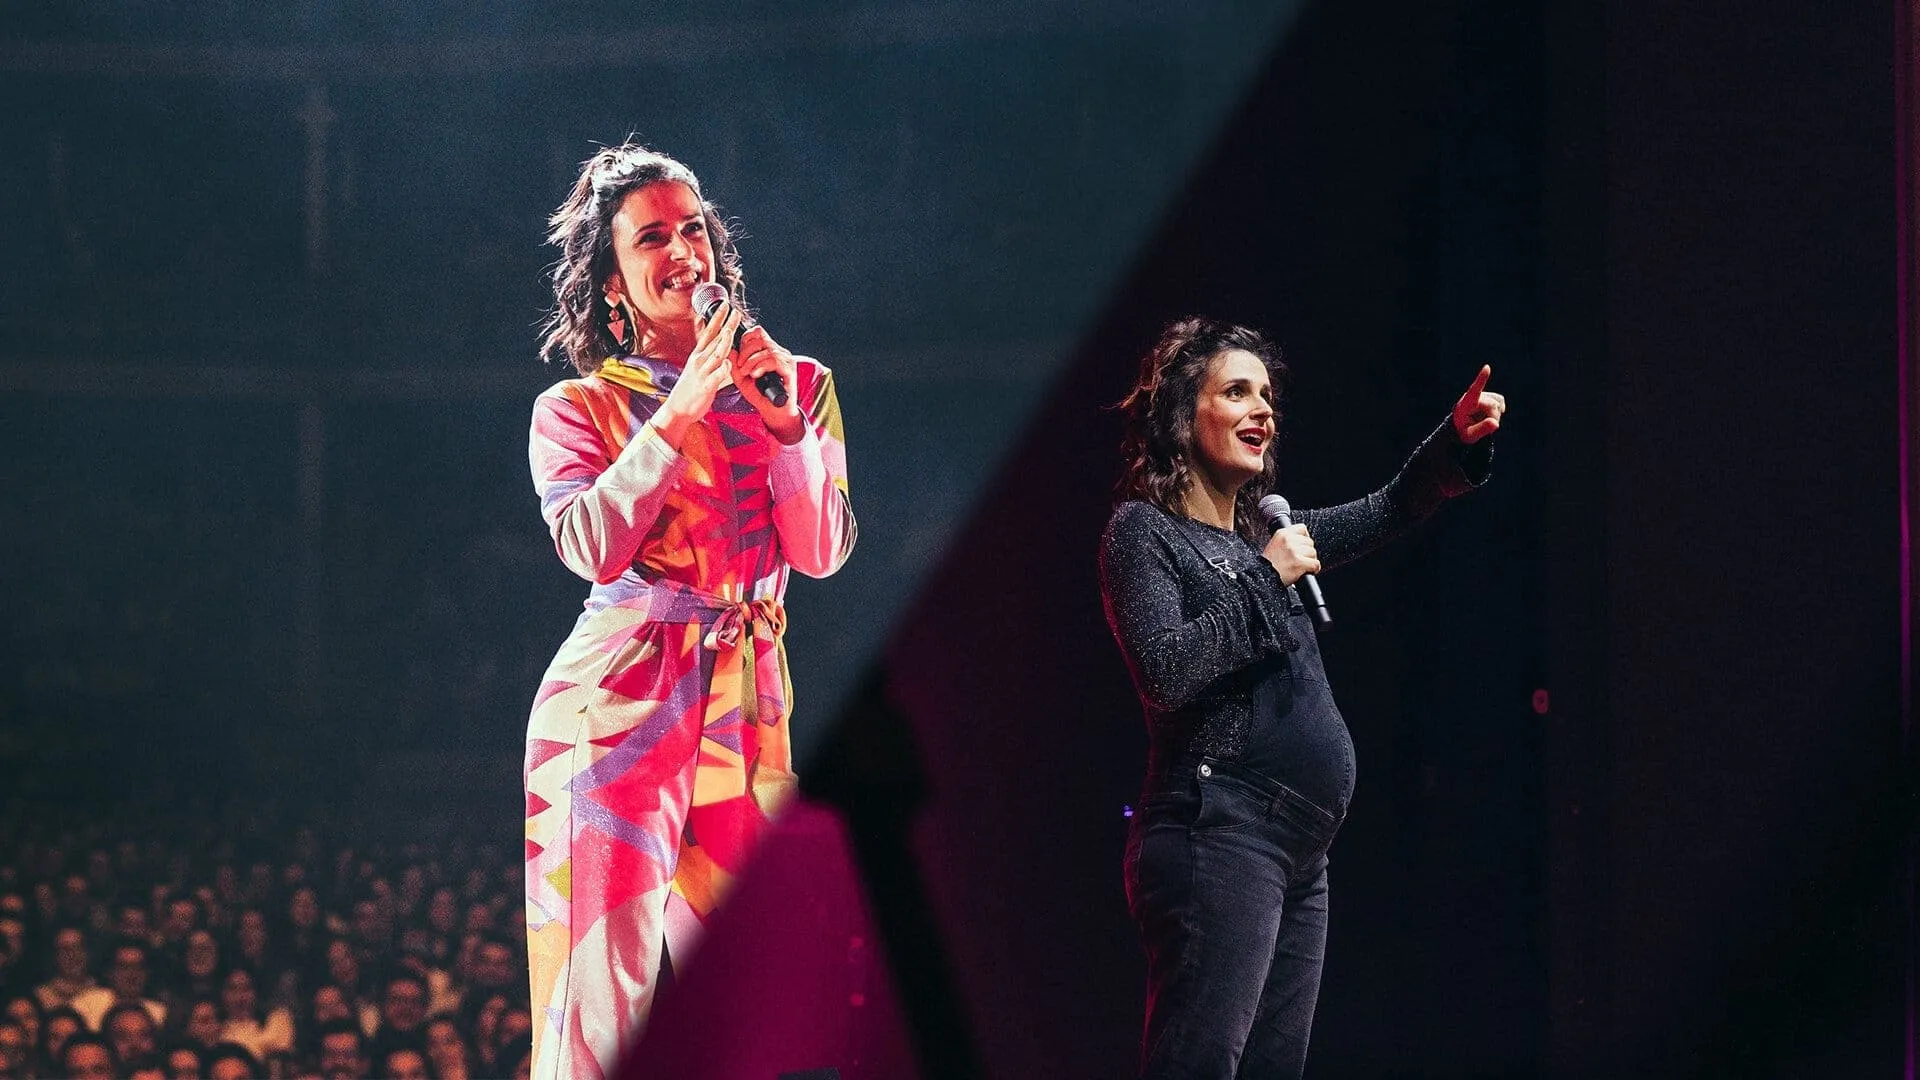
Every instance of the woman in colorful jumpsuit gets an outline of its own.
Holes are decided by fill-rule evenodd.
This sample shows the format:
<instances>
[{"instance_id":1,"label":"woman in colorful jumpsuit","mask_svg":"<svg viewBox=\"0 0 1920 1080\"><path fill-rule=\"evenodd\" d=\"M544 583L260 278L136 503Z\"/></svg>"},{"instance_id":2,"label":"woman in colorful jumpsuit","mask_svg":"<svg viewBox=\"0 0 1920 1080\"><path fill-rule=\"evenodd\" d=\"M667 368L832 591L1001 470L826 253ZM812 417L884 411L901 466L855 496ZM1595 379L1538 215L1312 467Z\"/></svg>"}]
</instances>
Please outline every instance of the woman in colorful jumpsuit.
<instances>
[{"instance_id":1,"label":"woman in colorful jumpsuit","mask_svg":"<svg viewBox=\"0 0 1920 1080\"><path fill-rule=\"evenodd\" d=\"M1286 371L1275 349L1256 331L1193 318L1170 325L1145 360L1129 399L1124 496L1103 537L1099 563L1107 618L1131 670L1149 728L1149 758L1143 794L1131 821L1124 869L1129 905L1149 959L1142 1076L1155 1080L1300 1077L1320 982L1327 923L1327 850L1346 812L1354 777L1353 743L1331 696L1312 625L1293 584L1303 575L1349 562L1408 530L1448 499L1484 482L1505 399L1483 389L1491 370L1483 367L1447 422L1427 437L1393 481L1364 499L1303 514L1301 522L1272 532L1257 507L1274 486L1278 383Z\"/></svg>"},{"instance_id":2,"label":"woman in colorful jumpsuit","mask_svg":"<svg viewBox=\"0 0 1920 1080\"><path fill-rule=\"evenodd\" d=\"M842 566L855 541L839 410L829 369L786 350L744 316L742 269L721 217L684 164L640 146L624 145L596 153L553 218L549 240L561 249L546 348L570 361L582 376L553 386L536 401L529 440L532 477L561 562L593 583L583 613L542 678L530 719L525 762L527 915L537 1078L609 1077L643 1030L665 950L682 960L797 782L790 762L783 598L790 569L821 578ZM730 299L708 320L696 317L691 292L708 280L724 285ZM788 392L779 406L763 388L771 372Z\"/></svg>"}]
</instances>

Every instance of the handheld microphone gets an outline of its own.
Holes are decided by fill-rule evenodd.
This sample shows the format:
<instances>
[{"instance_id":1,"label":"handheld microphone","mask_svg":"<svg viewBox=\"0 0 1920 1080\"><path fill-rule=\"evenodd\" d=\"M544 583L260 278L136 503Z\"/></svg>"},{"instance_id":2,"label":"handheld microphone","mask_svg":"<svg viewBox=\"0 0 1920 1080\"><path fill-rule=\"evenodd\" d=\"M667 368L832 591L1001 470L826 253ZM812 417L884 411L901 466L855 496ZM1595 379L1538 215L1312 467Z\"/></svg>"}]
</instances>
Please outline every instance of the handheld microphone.
<instances>
[{"instance_id":1,"label":"handheld microphone","mask_svg":"<svg viewBox=\"0 0 1920 1080\"><path fill-rule=\"evenodd\" d=\"M1331 624L1332 618L1323 593L1314 574L1304 574L1295 583L1305 600L1317 628L1323 629ZM1258 508L1269 524L1277 531L1291 526L1290 505L1284 497L1271 493L1259 501Z\"/></svg>"},{"instance_id":2,"label":"handheld microphone","mask_svg":"<svg viewBox=\"0 0 1920 1080\"><path fill-rule=\"evenodd\" d=\"M691 298L694 309L702 324L711 321L723 303L729 299L728 289L718 282L708 281L696 287ZM768 371L755 378L755 385L775 407L784 407L788 399L787 389L779 371ZM744 332L756 324L744 320L742 326L736 331L733 346L737 349Z\"/></svg>"}]
</instances>

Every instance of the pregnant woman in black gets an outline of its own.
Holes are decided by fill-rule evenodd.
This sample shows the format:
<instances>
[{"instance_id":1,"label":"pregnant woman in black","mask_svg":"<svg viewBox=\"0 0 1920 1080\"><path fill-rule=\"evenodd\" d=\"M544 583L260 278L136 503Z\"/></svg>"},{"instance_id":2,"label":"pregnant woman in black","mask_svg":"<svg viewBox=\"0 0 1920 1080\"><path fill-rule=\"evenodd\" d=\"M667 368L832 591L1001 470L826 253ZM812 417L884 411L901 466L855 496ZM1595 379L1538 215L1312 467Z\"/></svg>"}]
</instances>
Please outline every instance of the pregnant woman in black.
<instances>
[{"instance_id":1,"label":"pregnant woman in black","mask_svg":"<svg viewBox=\"0 0 1920 1080\"><path fill-rule=\"evenodd\" d=\"M1143 1078L1281 1078L1301 1076L1319 987L1327 926L1327 851L1345 815L1354 780L1353 743L1331 694L1313 628L1295 585L1300 577L1351 561L1406 532L1447 500L1484 483L1505 399L1484 389L1491 370L1483 367L1446 422L1429 435L1387 486L1354 502L1301 513L1298 523L1274 531L1257 508L1273 486L1278 384L1286 371L1274 347L1256 331L1195 318L1171 324L1143 362L1140 379L1124 404L1129 424L1122 495L1103 537L1099 563L1107 618L1131 670L1149 728L1149 757L1141 802L1131 822L1125 864L1129 905L1149 957Z\"/></svg>"}]
</instances>

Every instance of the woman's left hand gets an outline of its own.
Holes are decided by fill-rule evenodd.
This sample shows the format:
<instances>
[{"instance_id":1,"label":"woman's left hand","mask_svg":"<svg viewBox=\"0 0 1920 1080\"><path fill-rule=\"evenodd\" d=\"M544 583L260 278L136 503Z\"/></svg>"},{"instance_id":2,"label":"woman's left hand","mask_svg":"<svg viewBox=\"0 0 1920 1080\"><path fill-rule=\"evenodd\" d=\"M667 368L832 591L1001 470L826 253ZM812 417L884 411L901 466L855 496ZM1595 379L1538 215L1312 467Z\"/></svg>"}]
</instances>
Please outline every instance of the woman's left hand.
<instances>
[{"instance_id":1,"label":"woman's left hand","mask_svg":"<svg viewBox=\"0 0 1920 1080\"><path fill-rule=\"evenodd\" d=\"M797 398L796 366L792 354L773 340L763 327L756 326L744 333L732 361L732 378L744 399L758 411L769 430L781 443L790 445L798 441L804 433L804 421ZM787 390L786 405L775 406L755 383L766 372L777 372Z\"/></svg>"},{"instance_id":2,"label":"woman's left hand","mask_svg":"<svg viewBox=\"0 0 1920 1080\"><path fill-rule=\"evenodd\" d=\"M1452 426L1462 444L1471 445L1498 430L1506 408L1504 395L1483 390L1491 374L1490 365L1483 365L1470 386L1454 406L1452 412Z\"/></svg>"}]
</instances>

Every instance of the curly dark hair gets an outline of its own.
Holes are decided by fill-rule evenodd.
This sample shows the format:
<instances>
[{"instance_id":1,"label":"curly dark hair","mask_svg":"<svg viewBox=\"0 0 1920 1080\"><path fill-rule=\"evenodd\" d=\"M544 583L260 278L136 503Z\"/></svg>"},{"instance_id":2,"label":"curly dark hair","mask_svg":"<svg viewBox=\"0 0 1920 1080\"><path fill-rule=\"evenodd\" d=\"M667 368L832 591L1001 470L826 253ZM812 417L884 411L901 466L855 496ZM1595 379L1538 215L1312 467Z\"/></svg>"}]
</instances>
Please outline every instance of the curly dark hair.
<instances>
[{"instance_id":1,"label":"curly dark hair","mask_svg":"<svg viewBox=\"0 0 1920 1080\"><path fill-rule=\"evenodd\" d=\"M1121 499L1142 499L1172 514L1185 516L1184 498L1190 483L1194 419L1199 396L1217 356L1229 350L1240 349L1259 357L1267 369L1277 403L1288 373L1278 348L1256 330L1200 317L1189 317L1169 324L1141 362L1139 377L1130 393L1117 405L1126 415L1126 434L1122 449L1126 467L1116 490ZM1256 546L1264 544L1268 532L1256 505L1273 488L1277 473L1272 443L1267 448L1263 472L1243 485L1235 495L1234 530Z\"/></svg>"},{"instance_id":2,"label":"curly dark hair","mask_svg":"<svg viewBox=\"0 0 1920 1080\"><path fill-rule=\"evenodd\" d=\"M551 216L547 240L562 252L551 271L556 305L543 324L542 356L550 361L564 357L583 375L592 374L605 358L621 351L607 326L611 312L604 296L604 282L617 267L612 247L611 220L629 192L656 182L675 181L686 184L700 200L706 228L715 253L715 279L727 288L733 304L746 311L745 280L734 239L718 207L705 199L693 171L677 160L633 142L601 150L583 163L581 174L565 200Z\"/></svg>"}]
</instances>

